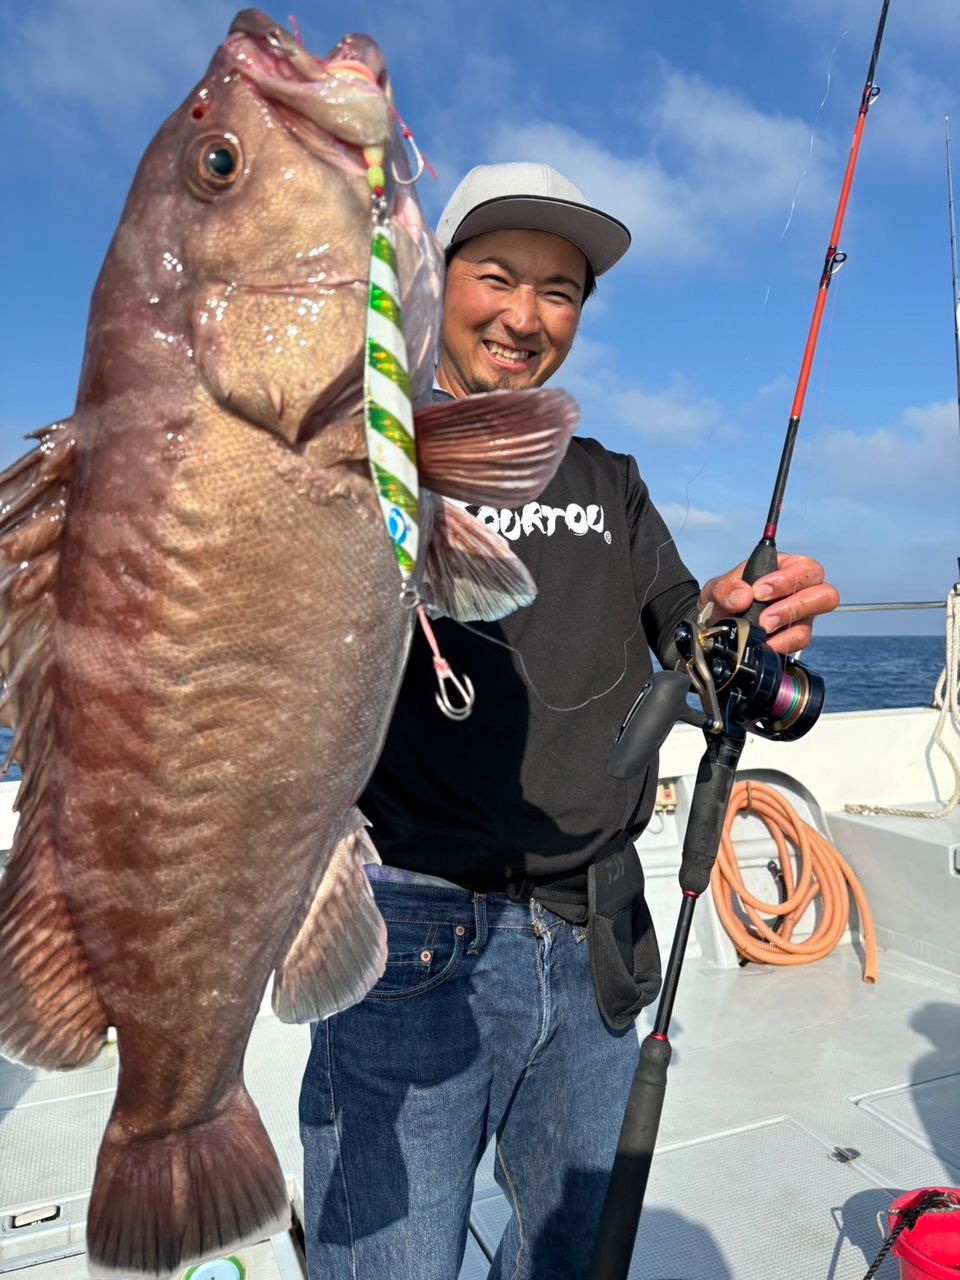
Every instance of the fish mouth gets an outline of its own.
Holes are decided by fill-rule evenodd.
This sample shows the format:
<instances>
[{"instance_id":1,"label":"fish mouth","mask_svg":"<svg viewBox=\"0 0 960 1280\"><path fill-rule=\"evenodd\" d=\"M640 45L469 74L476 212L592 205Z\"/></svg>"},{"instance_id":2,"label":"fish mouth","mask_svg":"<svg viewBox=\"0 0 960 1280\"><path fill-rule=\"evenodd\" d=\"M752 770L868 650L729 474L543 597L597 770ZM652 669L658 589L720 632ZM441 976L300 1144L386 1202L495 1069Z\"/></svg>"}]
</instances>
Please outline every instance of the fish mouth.
<instances>
[{"instance_id":1,"label":"fish mouth","mask_svg":"<svg viewBox=\"0 0 960 1280\"><path fill-rule=\"evenodd\" d=\"M336 276L319 271L314 275L292 280L266 280L246 279L234 283L233 289L238 292L249 292L263 294L290 295L294 297L303 293L317 292L325 294L353 288L367 289L369 282L368 277L350 276Z\"/></svg>"},{"instance_id":2,"label":"fish mouth","mask_svg":"<svg viewBox=\"0 0 960 1280\"><path fill-rule=\"evenodd\" d=\"M363 148L384 145L390 132L391 90L383 56L375 41L364 35L347 35L322 60L311 55L294 35L258 10L248 9L236 14L225 44L241 73L305 140L310 142L310 127L321 132L327 150L331 139L340 145L337 150L350 167L365 171Z\"/></svg>"}]
</instances>

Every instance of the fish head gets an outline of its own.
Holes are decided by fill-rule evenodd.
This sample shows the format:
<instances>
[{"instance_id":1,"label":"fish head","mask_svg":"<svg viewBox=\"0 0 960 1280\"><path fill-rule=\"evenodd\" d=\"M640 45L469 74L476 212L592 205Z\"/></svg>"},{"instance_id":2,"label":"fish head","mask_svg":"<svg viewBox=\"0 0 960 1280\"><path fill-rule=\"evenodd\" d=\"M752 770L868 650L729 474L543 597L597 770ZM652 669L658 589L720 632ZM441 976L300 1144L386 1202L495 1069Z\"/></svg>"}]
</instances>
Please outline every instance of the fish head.
<instances>
[{"instance_id":1,"label":"fish head","mask_svg":"<svg viewBox=\"0 0 960 1280\"><path fill-rule=\"evenodd\" d=\"M362 413L364 352L374 218L369 167L382 151L383 212L393 231L414 401L429 397L442 291L442 255L416 201L392 106L392 90L381 50L369 36L345 36L323 60L310 55L292 34L255 9L239 12L202 81L161 129L143 158L95 294L80 398L97 400L150 378L151 368L165 388L199 383L218 405L298 446L329 424Z\"/></svg>"}]
</instances>

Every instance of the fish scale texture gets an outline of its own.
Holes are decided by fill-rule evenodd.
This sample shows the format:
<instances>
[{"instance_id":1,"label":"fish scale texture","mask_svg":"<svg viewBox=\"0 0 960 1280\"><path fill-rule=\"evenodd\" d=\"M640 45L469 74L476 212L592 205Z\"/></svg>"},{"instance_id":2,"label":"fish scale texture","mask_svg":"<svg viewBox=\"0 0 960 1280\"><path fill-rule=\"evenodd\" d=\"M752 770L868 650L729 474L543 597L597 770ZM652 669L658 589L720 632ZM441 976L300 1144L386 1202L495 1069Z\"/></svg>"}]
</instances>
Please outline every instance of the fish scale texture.
<instances>
[{"instance_id":1,"label":"fish scale texture","mask_svg":"<svg viewBox=\"0 0 960 1280\"><path fill-rule=\"evenodd\" d=\"M81 1066L95 1055L108 1025L116 1027L121 1071L92 1192L88 1244L99 1273L160 1274L283 1226L287 1196L269 1140L242 1083L242 1058L271 972L284 1015L306 1020L360 998L383 966L384 930L365 879L363 819L352 810L379 753L410 643L413 614L400 605L400 577L372 482L364 432L363 373L373 211L362 146L383 144L384 164L406 164L389 116L383 56L367 36L337 47L322 63L258 10L242 10L198 86L162 126L143 158L95 289L75 414L39 435L40 447L0 476L0 667L9 683L0 700L23 772L20 827L0 891L0 1049L49 1068ZM441 298L442 257L421 216L412 187L396 187L378 213L392 222L413 402L429 396ZM539 490L555 469L576 418L570 404L533 433L547 448L516 443L527 416L498 401L484 425L507 465L486 483L507 497L514 466ZM501 613L519 600L499 542L475 533L452 584L468 598L494 596ZM372 75L340 79L328 69L347 49ZM462 442L438 454L438 471L457 470Z\"/></svg>"},{"instance_id":2,"label":"fish scale texture","mask_svg":"<svg viewBox=\"0 0 960 1280\"><path fill-rule=\"evenodd\" d=\"M348 144L390 125L384 93L329 80L335 97L315 92L322 66L262 15L244 11L197 88L164 124L143 159L94 292L75 415L43 434L40 448L0 476L0 665L11 687L3 694L23 775L20 830L0 890L0 1047L45 1068L80 1066L96 1054L108 1024L116 1026L121 1071L94 1182L87 1238L99 1272L161 1274L284 1226L287 1192L271 1144L242 1083L242 1057L269 977L298 939L293 1014L307 1019L331 993L311 964L331 969L340 999L357 999L378 974L384 929L371 903L360 857L347 859L312 922L328 946L301 935L336 844L380 748L411 634L411 615L399 607L399 577L369 475L362 427L365 306L371 222L369 185ZM395 202L400 269L418 391L430 385L441 261L409 192ZM371 40L355 56L381 58Z\"/></svg>"},{"instance_id":3,"label":"fish scale texture","mask_svg":"<svg viewBox=\"0 0 960 1280\"><path fill-rule=\"evenodd\" d=\"M128 475L130 466L101 445L95 464L101 483L72 513L67 540L102 545L113 536L125 549L125 574L104 574L100 561L80 555L71 573L70 652L63 664L59 738L71 745L61 762L62 810L58 842L71 909L112 1022L121 1029L124 1065L133 1068L135 1087L121 1080L117 1104L145 1129L204 1116L237 1073L249 1026L283 940L307 909L343 815L365 779L401 667L410 624L396 602L395 573L378 519L348 497L318 498L308 453L293 459L280 441L217 415L184 433L185 456L172 462L167 490L156 503L153 535L143 506L132 535L120 528L107 480L112 467ZM101 624L108 615L123 621L111 631ZM376 567L357 574L357 560Z\"/></svg>"}]
</instances>

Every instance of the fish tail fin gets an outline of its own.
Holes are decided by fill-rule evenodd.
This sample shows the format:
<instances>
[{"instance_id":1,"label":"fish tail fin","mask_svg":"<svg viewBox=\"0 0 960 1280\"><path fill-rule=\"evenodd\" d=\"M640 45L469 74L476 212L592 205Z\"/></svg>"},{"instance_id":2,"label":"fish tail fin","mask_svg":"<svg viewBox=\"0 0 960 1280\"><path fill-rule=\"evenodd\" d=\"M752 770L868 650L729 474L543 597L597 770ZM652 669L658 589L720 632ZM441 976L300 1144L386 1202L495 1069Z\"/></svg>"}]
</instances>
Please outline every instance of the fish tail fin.
<instances>
[{"instance_id":1,"label":"fish tail fin","mask_svg":"<svg viewBox=\"0 0 960 1280\"><path fill-rule=\"evenodd\" d=\"M132 1136L120 1109L115 1107L102 1142L87 1220L88 1271L90 1276L169 1275L207 1257L221 1255L289 1228L290 1206L285 1181L268 1135L257 1110L241 1081L226 1106L213 1118L186 1128L154 1136Z\"/></svg>"},{"instance_id":2,"label":"fish tail fin","mask_svg":"<svg viewBox=\"0 0 960 1280\"><path fill-rule=\"evenodd\" d=\"M80 940L75 931L61 881L52 842L44 828L44 813L31 807L21 814L21 823L11 858L0 884L0 1049L9 1059L50 1070L80 1067L95 1058L101 1049L109 1026Z\"/></svg>"},{"instance_id":3,"label":"fish tail fin","mask_svg":"<svg viewBox=\"0 0 960 1280\"><path fill-rule=\"evenodd\" d=\"M422 576L422 595L438 612L461 621L495 621L532 602L536 594L536 588L526 568L501 537L452 503L443 500L437 505Z\"/></svg>"}]
</instances>

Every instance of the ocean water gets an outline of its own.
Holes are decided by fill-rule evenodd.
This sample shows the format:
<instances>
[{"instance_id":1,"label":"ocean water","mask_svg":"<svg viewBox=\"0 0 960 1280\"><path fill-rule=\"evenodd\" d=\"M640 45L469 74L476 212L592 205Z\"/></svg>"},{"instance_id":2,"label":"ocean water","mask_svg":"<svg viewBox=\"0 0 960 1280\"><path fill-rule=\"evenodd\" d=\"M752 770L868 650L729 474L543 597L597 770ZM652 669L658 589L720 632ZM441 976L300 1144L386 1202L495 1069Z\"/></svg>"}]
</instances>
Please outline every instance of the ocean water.
<instances>
[{"instance_id":1,"label":"ocean water","mask_svg":"<svg viewBox=\"0 0 960 1280\"><path fill-rule=\"evenodd\" d=\"M823 677L826 683L826 712L839 711L931 706L937 680L944 665L945 645L943 636L886 637L871 636L867 637L816 637L803 656L804 663ZM10 731L0 728L0 753L5 754L11 739ZM20 774L14 765L7 776L16 779Z\"/></svg>"},{"instance_id":2,"label":"ocean water","mask_svg":"<svg viewBox=\"0 0 960 1280\"><path fill-rule=\"evenodd\" d=\"M804 663L823 677L826 684L825 712L926 706L931 706L936 683L944 666L945 642L942 635L922 636L816 637L801 658Z\"/></svg>"}]
</instances>

